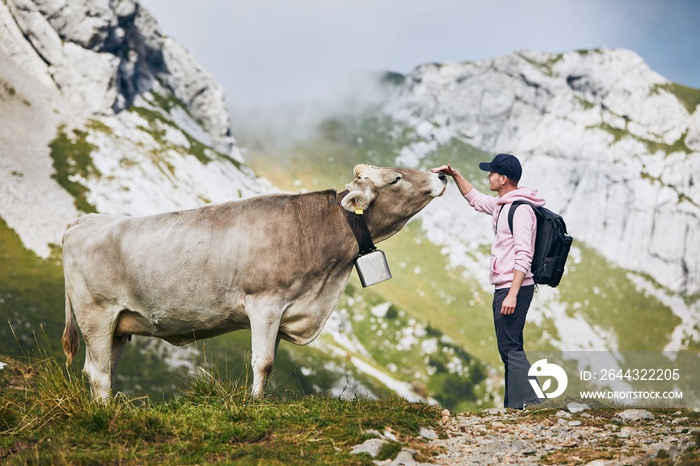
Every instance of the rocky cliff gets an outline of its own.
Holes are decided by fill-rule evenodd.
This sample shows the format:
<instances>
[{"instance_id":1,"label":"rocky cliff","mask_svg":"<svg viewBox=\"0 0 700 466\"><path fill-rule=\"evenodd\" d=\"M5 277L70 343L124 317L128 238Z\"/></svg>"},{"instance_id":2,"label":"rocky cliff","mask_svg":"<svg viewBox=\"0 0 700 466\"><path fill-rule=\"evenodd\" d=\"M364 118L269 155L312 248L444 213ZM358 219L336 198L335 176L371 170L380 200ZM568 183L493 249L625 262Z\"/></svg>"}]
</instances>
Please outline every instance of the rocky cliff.
<instances>
[{"instance_id":1,"label":"rocky cliff","mask_svg":"<svg viewBox=\"0 0 700 466\"><path fill-rule=\"evenodd\" d=\"M64 227L82 211L118 212L136 215L192 206L206 202L230 200L260 191L253 173L245 166L230 131L229 115L221 88L180 44L162 35L154 18L135 0L72 1L13 0L0 3L0 103L1 108L0 215L20 236L24 244L45 258L51 244L58 244Z\"/></svg>"},{"instance_id":2,"label":"rocky cliff","mask_svg":"<svg viewBox=\"0 0 700 466\"><path fill-rule=\"evenodd\" d=\"M665 288L686 296L700 293L700 109L700 91L674 84L653 71L635 53L624 50L591 50L555 55L530 51L523 51L481 62L433 64L421 65L403 79L395 95L384 110L395 120L415 129L417 141L406 148L399 160L416 164L431 147L455 137L490 153L511 152L520 156L525 166L523 184L540 188L551 208L563 214L574 237L591 245L622 267L643 272ZM463 230L465 226L453 223L450 228Z\"/></svg>"}]
</instances>

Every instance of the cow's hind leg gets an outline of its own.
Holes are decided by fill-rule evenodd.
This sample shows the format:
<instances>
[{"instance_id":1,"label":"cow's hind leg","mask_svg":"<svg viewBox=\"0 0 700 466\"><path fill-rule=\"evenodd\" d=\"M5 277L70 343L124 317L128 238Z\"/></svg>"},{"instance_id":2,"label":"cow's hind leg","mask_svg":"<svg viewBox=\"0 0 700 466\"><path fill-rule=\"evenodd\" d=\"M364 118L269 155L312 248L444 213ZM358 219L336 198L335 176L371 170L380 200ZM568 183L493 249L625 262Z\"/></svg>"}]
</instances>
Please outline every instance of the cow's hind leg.
<instances>
[{"instance_id":1,"label":"cow's hind leg","mask_svg":"<svg viewBox=\"0 0 700 466\"><path fill-rule=\"evenodd\" d=\"M89 380L92 395L95 399L104 400L109 399L111 392L112 378L124 350L127 340L126 336L114 336L115 320L116 313L110 309L100 313L104 319L97 322L91 322L88 331L83 332L86 348L86 356L84 371Z\"/></svg>"},{"instance_id":2,"label":"cow's hind leg","mask_svg":"<svg viewBox=\"0 0 700 466\"><path fill-rule=\"evenodd\" d=\"M251 328L252 365L253 375L253 385L252 394L254 398L262 398L266 381L272 370L279 339L278 335L283 307L276 303L265 300L260 300L253 306L248 305L248 312Z\"/></svg>"}]
</instances>

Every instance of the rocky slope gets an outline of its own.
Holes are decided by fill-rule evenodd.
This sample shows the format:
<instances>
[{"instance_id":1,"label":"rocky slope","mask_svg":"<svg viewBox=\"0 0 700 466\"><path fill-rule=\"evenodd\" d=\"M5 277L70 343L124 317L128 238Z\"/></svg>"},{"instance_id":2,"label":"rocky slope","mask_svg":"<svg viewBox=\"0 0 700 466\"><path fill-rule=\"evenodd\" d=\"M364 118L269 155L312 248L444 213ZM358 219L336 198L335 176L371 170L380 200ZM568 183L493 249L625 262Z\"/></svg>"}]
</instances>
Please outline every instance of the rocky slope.
<instances>
[{"instance_id":1,"label":"rocky slope","mask_svg":"<svg viewBox=\"0 0 700 466\"><path fill-rule=\"evenodd\" d=\"M624 267L645 272L667 288L688 295L700 293L700 243L698 239L700 220L700 186L697 181L700 165L700 90L683 89L654 72L633 52L622 50L597 50L556 55L525 51L482 62L434 64L422 66L406 77L386 110L395 120L411 125L425 140L438 142L456 137L491 153L510 151L522 156L525 167L524 183L544 187L551 206L564 214L573 233ZM408 163L420 157L421 145L407 148L402 159Z\"/></svg>"},{"instance_id":2,"label":"rocky slope","mask_svg":"<svg viewBox=\"0 0 700 466\"><path fill-rule=\"evenodd\" d=\"M682 320L667 348L679 350L688 339L698 341L700 277L700 169L700 91L676 85L651 70L638 55L626 50L591 50L555 55L527 50L480 62L429 64L420 66L407 76L392 76L397 90L383 111L398 125L408 127L409 140L396 161L416 166L442 145L458 140L490 153L509 152L520 156L524 164L523 185L538 187L551 209L562 213L577 244L588 244L619 267L636 272L629 277L640 291L664 303ZM490 243L488 219L453 214L464 206L458 195L425 214L426 229L431 240L446 247L454 263L474 268L489 258L473 253L477 246ZM581 252L574 247L573 264ZM478 170L467 175L484 176Z\"/></svg>"},{"instance_id":3,"label":"rocky slope","mask_svg":"<svg viewBox=\"0 0 700 466\"><path fill-rule=\"evenodd\" d=\"M446 449L431 463L450 465L482 465L515 464L526 465L549 464L624 465L653 464L692 464L698 460L698 442L700 431L697 417L690 418L681 411L665 411L657 410L655 414L646 410L599 409L591 410L584 404L584 408L547 409L518 412L502 409L489 409L477 415L464 414L442 419L447 439L435 439L430 444Z\"/></svg>"},{"instance_id":4,"label":"rocky slope","mask_svg":"<svg viewBox=\"0 0 700 466\"><path fill-rule=\"evenodd\" d=\"M20 236L24 244L43 257L49 254L49 244L59 244L63 228L78 215L78 210L138 214L194 206L203 202L229 200L261 191L253 173L244 166L230 129L230 123L221 88L181 45L161 34L154 18L136 1L37 1L19 0L0 3L0 102L3 118L0 139L3 145L0 171L2 196L0 215Z\"/></svg>"}]
</instances>

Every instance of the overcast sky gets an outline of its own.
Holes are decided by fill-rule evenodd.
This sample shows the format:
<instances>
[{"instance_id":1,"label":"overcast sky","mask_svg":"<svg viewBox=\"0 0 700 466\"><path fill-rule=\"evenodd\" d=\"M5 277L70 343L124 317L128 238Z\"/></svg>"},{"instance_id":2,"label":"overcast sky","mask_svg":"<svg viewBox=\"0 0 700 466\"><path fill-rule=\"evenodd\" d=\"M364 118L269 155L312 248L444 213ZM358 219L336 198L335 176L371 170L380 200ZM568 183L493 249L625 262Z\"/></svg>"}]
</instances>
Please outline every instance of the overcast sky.
<instances>
[{"instance_id":1,"label":"overcast sky","mask_svg":"<svg viewBox=\"0 0 700 466\"><path fill-rule=\"evenodd\" d=\"M142 4L156 17L164 34L173 37L189 49L200 63L223 85L230 107L270 106L322 102L351 89L364 71L395 71L408 74L416 65L428 62L469 61L491 58L526 48L556 53L588 48L628 48L639 54L651 68L671 80L691 87L700 88L700 1L689 0L198 0L141 0Z\"/></svg>"}]
</instances>

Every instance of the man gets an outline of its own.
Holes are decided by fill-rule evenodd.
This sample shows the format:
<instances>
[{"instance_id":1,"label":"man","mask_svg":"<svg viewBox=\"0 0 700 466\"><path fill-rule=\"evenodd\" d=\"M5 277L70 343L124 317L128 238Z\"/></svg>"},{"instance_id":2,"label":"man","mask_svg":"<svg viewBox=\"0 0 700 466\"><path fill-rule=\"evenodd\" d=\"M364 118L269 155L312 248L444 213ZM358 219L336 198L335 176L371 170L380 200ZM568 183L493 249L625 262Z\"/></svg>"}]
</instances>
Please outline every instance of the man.
<instances>
[{"instance_id":1,"label":"man","mask_svg":"<svg viewBox=\"0 0 700 466\"><path fill-rule=\"evenodd\" d=\"M523 200L538 206L544 205L545 201L537 196L537 190L517 186L522 174L521 164L515 156L508 154L497 154L492 161L479 164L480 169L488 172L489 189L499 195L495 197L481 193L456 170L448 164L431 170L436 173L440 172L452 177L463 196L475 210L492 216L495 238L492 248L490 276L490 282L495 288L493 303L493 315L499 353L505 366L505 390L504 407L521 409L527 404L540 402L529 383L527 375L530 365L524 352L523 331L527 314L534 292L534 281L531 270L535 241L537 219L531 206L522 205L514 211L512 234L508 222L508 214L513 201Z\"/></svg>"}]
</instances>

